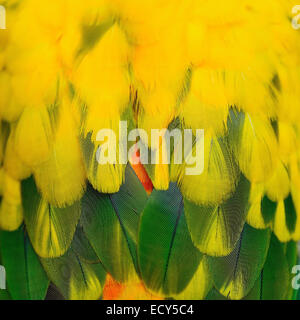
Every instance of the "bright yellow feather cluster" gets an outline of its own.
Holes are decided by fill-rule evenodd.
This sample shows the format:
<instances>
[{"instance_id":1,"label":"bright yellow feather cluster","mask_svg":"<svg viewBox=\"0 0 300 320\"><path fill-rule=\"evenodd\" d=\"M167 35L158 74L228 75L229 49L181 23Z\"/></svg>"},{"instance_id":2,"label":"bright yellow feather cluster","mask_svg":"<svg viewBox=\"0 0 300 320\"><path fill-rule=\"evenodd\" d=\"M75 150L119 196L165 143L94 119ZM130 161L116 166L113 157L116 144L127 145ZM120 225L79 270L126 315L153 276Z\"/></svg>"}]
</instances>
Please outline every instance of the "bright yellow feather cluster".
<instances>
[{"instance_id":1,"label":"bright yellow feather cluster","mask_svg":"<svg viewBox=\"0 0 300 320\"><path fill-rule=\"evenodd\" d=\"M0 163L2 167L0 173L2 201L0 215L0 227L9 230L16 229L22 222L20 182L32 174L44 199L56 207L65 207L80 199L88 180L100 192L117 192L124 179L124 164L98 166L95 158L99 145L95 136L101 128L118 129L119 121L134 119L136 126L145 130L167 128L175 118L179 118L184 128L205 129L205 171L201 176L185 176L181 167L176 173L161 164L156 167L153 178L155 187L165 189L169 186L170 177L177 182L184 196L199 205L219 204L229 198L234 191L241 173L252 183L247 222L257 228L266 228L261 213L261 201L264 195L278 204L274 221L270 225L281 241L300 240L300 218L294 232L290 234L286 225L284 201L290 194L300 215L300 31L294 30L291 24L293 1L279 0L213 0L32 0L14 1L0 1L7 9L7 30L0 30Z\"/></svg>"}]
</instances>

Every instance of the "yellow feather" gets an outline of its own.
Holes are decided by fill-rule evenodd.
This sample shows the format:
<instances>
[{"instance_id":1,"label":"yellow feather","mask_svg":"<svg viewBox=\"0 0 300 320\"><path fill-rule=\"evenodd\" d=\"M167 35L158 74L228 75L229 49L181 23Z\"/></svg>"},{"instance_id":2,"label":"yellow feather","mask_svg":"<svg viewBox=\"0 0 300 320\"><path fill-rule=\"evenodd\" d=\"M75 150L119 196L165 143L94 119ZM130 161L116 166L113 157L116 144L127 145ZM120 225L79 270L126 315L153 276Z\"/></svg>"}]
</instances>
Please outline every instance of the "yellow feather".
<instances>
[{"instance_id":1,"label":"yellow feather","mask_svg":"<svg viewBox=\"0 0 300 320\"><path fill-rule=\"evenodd\" d=\"M246 222L251 226L257 229L265 229L269 226L265 223L261 210L261 201L264 194L264 188L263 184L253 184L252 182L251 187L249 201L249 207L247 215Z\"/></svg>"},{"instance_id":2,"label":"yellow feather","mask_svg":"<svg viewBox=\"0 0 300 320\"><path fill-rule=\"evenodd\" d=\"M226 95L222 71L220 72L213 70L198 68L193 73L191 81L191 87L187 97L182 106L182 116L186 126L189 127L201 129L210 129L217 134L223 134L228 114L228 108L229 104Z\"/></svg>"},{"instance_id":3,"label":"yellow feather","mask_svg":"<svg viewBox=\"0 0 300 320\"><path fill-rule=\"evenodd\" d=\"M13 179L6 171L2 169L3 189L3 195L0 208L0 228L7 231L14 231L19 228L23 221L23 213L21 201L21 190L20 181Z\"/></svg>"},{"instance_id":4,"label":"yellow feather","mask_svg":"<svg viewBox=\"0 0 300 320\"><path fill-rule=\"evenodd\" d=\"M143 2L143 3L133 0L120 5L122 11L126 11L126 17L121 21L125 26L128 31L130 38L135 45L132 58L132 73L134 86L137 90L141 110L138 121L139 125L148 132L152 129L156 129L167 128L169 124L177 114L182 92L184 88L186 79L185 79L189 64L185 50L184 20L186 16L187 9L185 1L162 1L158 0ZM133 12L140 12L141 16L137 15L133 16ZM134 11L130 12L130 8Z\"/></svg>"},{"instance_id":5,"label":"yellow feather","mask_svg":"<svg viewBox=\"0 0 300 320\"><path fill-rule=\"evenodd\" d=\"M155 167L155 173L154 178L152 181L154 188L158 190L168 190L169 188L170 181L169 174L169 165L165 164L156 164Z\"/></svg>"},{"instance_id":6,"label":"yellow feather","mask_svg":"<svg viewBox=\"0 0 300 320\"><path fill-rule=\"evenodd\" d=\"M268 197L268 198L274 202L282 201L283 200L289 195L290 189L290 182L288 173L286 168L280 160L278 164L277 168L272 176L265 184L265 190Z\"/></svg>"},{"instance_id":7,"label":"yellow feather","mask_svg":"<svg viewBox=\"0 0 300 320\"><path fill-rule=\"evenodd\" d=\"M300 187L300 157L296 155L298 154L293 154L290 159L289 168L290 166L291 184L291 191L292 197L296 211L297 216L295 230L294 229L293 240L295 241L299 241L300 239L300 218L299 220L300 214L300 191L299 193Z\"/></svg>"},{"instance_id":8,"label":"yellow feather","mask_svg":"<svg viewBox=\"0 0 300 320\"><path fill-rule=\"evenodd\" d=\"M241 122L239 127L232 142L235 155L241 170L247 178L249 180L254 183L259 183L265 181L271 177L278 163L278 143L270 122L263 119L245 114L244 121Z\"/></svg>"},{"instance_id":9,"label":"yellow feather","mask_svg":"<svg viewBox=\"0 0 300 320\"><path fill-rule=\"evenodd\" d=\"M27 178L30 176L31 172L30 168L25 165L20 158L16 150L15 149L15 131L16 125L14 124L15 125L11 125L11 130L6 146L5 154L4 159L4 167L5 169L11 177L17 180L22 180Z\"/></svg>"},{"instance_id":10,"label":"yellow feather","mask_svg":"<svg viewBox=\"0 0 300 320\"><path fill-rule=\"evenodd\" d=\"M69 300L99 300L102 292L102 287L100 282L97 276L93 271L90 265L85 265L85 267L82 271L84 275L85 284L83 285L78 279L78 274L71 270L71 274L69 286Z\"/></svg>"},{"instance_id":11,"label":"yellow feather","mask_svg":"<svg viewBox=\"0 0 300 320\"><path fill-rule=\"evenodd\" d=\"M232 155L226 142L217 138L212 136L209 132L205 132L204 145L204 170L202 174L198 175L186 175L185 168L187 167L186 163L179 168L178 184L183 195L196 204L217 204L223 202L232 194L235 189L238 177L237 167L232 158Z\"/></svg>"},{"instance_id":12,"label":"yellow feather","mask_svg":"<svg viewBox=\"0 0 300 320\"><path fill-rule=\"evenodd\" d=\"M71 204L82 197L85 186L85 171L78 138L79 133L79 129L76 129L72 115L70 112L70 107L69 102L64 100L60 106L59 123L56 133L55 140L53 144L53 148L50 153L49 159L38 166L34 168L34 174L37 185L43 196L49 203L59 207L63 207Z\"/></svg>"},{"instance_id":13,"label":"yellow feather","mask_svg":"<svg viewBox=\"0 0 300 320\"><path fill-rule=\"evenodd\" d=\"M80 97L86 104L85 114L82 125L82 148L84 156L84 160L88 178L94 188L103 193L112 193L117 192L124 179L125 165L117 163L115 165L111 164L103 164L99 165L97 162L97 153L101 143L97 142L97 133L102 129L112 129L116 134L116 140L118 141L119 124L122 114L129 102L130 83L129 78L128 67L130 52L130 48L127 41L126 36L116 23L105 33L95 48L90 51L83 57L76 71L75 84ZM119 145L117 142L116 159L119 160ZM103 93L99 96L99 92Z\"/></svg>"},{"instance_id":14,"label":"yellow feather","mask_svg":"<svg viewBox=\"0 0 300 320\"><path fill-rule=\"evenodd\" d=\"M2 166L0 169L0 196L3 196L4 187L3 189L4 183L4 174L5 172Z\"/></svg>"},{"instance_id":15,"label":"yellow feather","mask_svg":"<svg viewBox=\"0 0 300 320\"><path fill-rule=\"evenodd\" d=\"M11 45L7 47L6 58L7 69L11 77L11 86L13 94L13 99L16 105L23 108L28 106L31 107L38 107L44 104L48 105L54 102L56 91L57 77L59 70L59 66L55 48L47 39L42 31L44 29L37 23L35 15L27 6L21 9L22 14L19 14L12 28L11 37ZM30 32L30 37L27 36Z\"/></svg>"},{"instance_id":16,"label":"yellow feather","mask_svg":"<svg viewBox=\"0 0 300 320\"><path fill-rule=\"evenodd\" d=\"M33 107L27 107L24 111L18 123L16 128L15 139L15 148L20 158L28 167L33 168L38 165L44 162L49 158L51 149L52 147L54 134L53 133L52 124L50 118L49 113L46 107L37 108Z\"/></svg>"},{"instance_id":17,"label":"yellow feather","mask_svg":"<svg viewBox=\"0 0 300 320\"><path fill-rule=\"evenodd\" d=\"M113 146L109 141L107 142L109 147L116 156L116 164L105 163L107 164L100 164L98 161L99 157L101 157L102 152L105 152L104 156L106 156L106 151L101 150L102 143L95 140L93 138L90 134L85 137L81 137L81 147L83 154L84 162L88 179L92 185L94 189L95 189L102 193L114 193L119 191L119 189L123 182L125 177L125 169L126 165L119 163L119 146L117 142L115 150ZM113 132L118 132L119 121L110 121L107 128L117 129ZM116 140L119 138L116 134Z\"/></svg>"},{"instance_id":18,"label":"yellow feather","mask_svg":"<svg viewBox=\"0 0 300 320\"><path fill-rule=\"evenodd\" d=\"M294 232L292 236L293 241L299 241L300 239L300 218L299 220L300 212L300 194L299 189L292 186L292 190L291 191L293 200L296 210L297 217L296 222L296 224Z\"/></svg>"},{"instance_id":19,"label":"yellow feather","mask_svg":"<svg viewBox=\"0 0 300 320\"><path fill-rule=\"evenodd\" d=\"M155 155L156 164L151 164L147 166L149 170L148 171L149 176L155 189L160 190L168 190L170 182L170 165L166 163L167 156L167 148L166 150L167 144L164 136L160 136L159 141L154 142L152 146L152 150ZM175 161L170 159L171 163ZM171 159L171 154L170 157Z\"/></svg>"},{"instance_id":20,"label":"yellow feather","mask_svg":"<svg viewBox=\"0 0 300 320\"><path fill-rule=\"evenodd\" d=\"M208 268L205 257L203 257L200 263L196 272L187 287L180 294L173 296L177 300L204 300L209 291L212 287L212 281Z\"/></svg>"},{"instance_id":21,"label":"yellow feather","mask_svg":"<svg viewBox=\"0 0 300 320\"><path fill-rule=\"evenodd\" d=\"M7 140L8 140L10 127L9 126L7 123L3 122L0 119L0 164L2 165L4 157Z\"/></svg>"},{"instance_id":22,"label":"yellow feather","mask_svg":"<svg viewBox=\"0 0 300 320\"><path fill-rule=\"evenodd\" d=\"M8 73L9 72L1 71L0 74L0 117L5 120L9 122L12 122L17 120L20 115L22 111L24 106L22 104L18 104L15 99L13 95L12 78Z\"/></svg>"},{"instance_id":23,"label":"yellow feather","mask_svg":"<svg viewBox=\"0 0 300 320\"><path fill-rule=\"evenodd\" d=\"M289 160L291 156L297 149L297 134L295 129L291 123L279 121L278 124L278 129L279 147L279 151L280 157L285 164L288 164Z\"/></svg>"},{"instance_id":24,"label":"yellow feather","mask_svg":"<svg viewBox=\"0 0 300 320\"><path fill-rule=\"evenodd\" d=\"M279 116L281 120L285 121L289 121L300 122L300 103L299 99L300 85L300 69L299 65L300 63L298 60L298 65L287 66L279 68L279 76L281 88L281 94L279 98ZM295 39L296 42L299 43L299 39ZM290 59L290 57L286 57L286 59ZM299 50L295 51L299 53Z\"/></svg>"},{"instance_id":25,"label":"yellow feather","mask_svg":"<svg viewBox=\"0 0 300 320\"><path fill-rule=\"evenodd\" d=\"M276 210L274 223L273 228L273 230L278 239L282 242L286 242L291 240L292 239L292 235L289 231L286 224L286 215L285 211L284 202L283 201L279 201L277 206L277 210Z\"/></svg>"},{"instance_id":26,"label":"yellow feather","mask_svg":"<svg viewBox=\"0 0 300 320\"><path fill-rule=\"evenodd\" d=\"M75 73L74 82L80 98L86 103L87 107L86 116L84 120L84 134L91 132L94 139L98 131L103 128L111 128L103 126L108 124L110 119L115 119L119 118L129 102L129 87L128 62L130 51L124 32L115 23L103 36L96 47L89 52L83 57Z\"/></svg>"}]
</instances>

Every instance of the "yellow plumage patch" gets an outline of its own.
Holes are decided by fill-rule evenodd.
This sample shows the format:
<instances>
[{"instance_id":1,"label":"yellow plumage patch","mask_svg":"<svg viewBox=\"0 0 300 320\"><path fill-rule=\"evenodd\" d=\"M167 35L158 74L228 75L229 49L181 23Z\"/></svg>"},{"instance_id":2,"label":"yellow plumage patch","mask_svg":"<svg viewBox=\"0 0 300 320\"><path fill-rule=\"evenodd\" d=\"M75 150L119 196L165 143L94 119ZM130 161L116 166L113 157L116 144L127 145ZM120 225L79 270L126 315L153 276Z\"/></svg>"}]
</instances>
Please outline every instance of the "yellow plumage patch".
<instances>
[{"instance_id":1,"label":"yellow plumage patch","mask_svg":"<svg viewBox=\"0 0 300 320\"><path fill-rule=\"evenodd\" d=\"M178 183L181 191L185 197L198 204L217 204L222 202L228 198L232 194L235 189L238 175L237 168L229 148L228 143L225 139L219 139L206 132L204 140L204 172L200 175L187 175L185 170L187 166L186 164L179 168Z\"/></svg>"},{"instance_id":2,"label":"yellow plumage patch","mask_svg":"<svg viewBox=\"0 0 300 320\"><path fill-rule=\"evenodd\" d=\"M23 221L23 213L21 200L21 196L20 181L13 179L5 170L1 169L1 178L3 184L2 189L3 187L2 194L2 199L0 207L0 228L7 231L14 231L19 228Z\"/></svg>"},{"instance_id":3,"label":"yellow plumage patch","mask_svg":"<svg viewBox=\"0 0 300 320\"><path fill-rule=\"evenodd\" d=\"M278 136L279 152L281 160L287 165L289 163L290 157L294 154L297 149L299 142L297 144L297 131L293 124L286 122L281 121L279 122L278 123Z\"/></svg>"},{"instance_id":4,"label":"yellow plumage patch","mask_svg":"<svg viewBox=\"0 0 300 320\"><path fill-rule=\"evenodd\" d=\"M125 34L117 24L114 24L106 31L95 47L80 59L78 67L75 74L75 85L78 91L80 98L86 105L79 106L83 109L82 126L82 149L88 177L94 188L101 192L110 193L117 192L124 179L125 166L119 163L119 121L128 119L122 119L122 115L129 103L130 86L129 71L129 64L130 48ZM102 129L108 129L113 130L116 135L116 146L112 147L116 154L117 164L103 164L99 165L97 161L97 155L100 150L101 143L97 141L97 134ZM101 90L102 94L98 95Z\"/></svg>"},{"instance_id":5,"label":"yellow plumage patch","mask_svg":"<svg viewBox=\"0 0 300 320\"><path fill-rule=\"evenodd\" d=\"M16 127L15 140L15 150L20 158L28 167L33 168L42 163L48 160L51 150L53 144L54 134L49 113L46 107L37 108L35 107L26 107Z\"/></svg>"},{"instance_id":6,"label":"yellow plumage patch","mask_svg":"<svg viewBox=\"0 0 300 320\"><path fill-rule=\"evenodd\" d=\"M274 232L279 240L282 242L287 242L291 240L292 236L292 235L289 231L286 224L286 215L284 203L283 201L279 201L277 206L273 228Z\"/></svg>"},{"instance_id":7,"label":"yellow plumage patch","mask_svg":"<svg viewBox=\"0 0 300 320\"><path fill-rule=\"evenodd\" d=\"M102 289L102 287L98 278L89 265L87 265L83 272L85 272L85 277L86 285L82 287L82 283L77 279L75 278L78 278L78 274L74 272L72 272L69 286L69 299L72 300L98 300L101 295ZM90 268L91 270L88 269Z\"/></svg>"},{"instance_id":8,"label":"yellow plumage patch","mask_svg":"<svg viewBox=\"0 0 300 320\"><path fill-rule=\"evenodd\" d=\"M278 165L273 174L271 178L266 182L265 187L266 193L269 199L275 202L284 200L289 194L290 190L290 182L288 173L287 169L283 164L282 162L278 162Z\"/></svg>"},{"instance_id":9,"label":"yellow plumage patch","mask_svg":"<svg viewBox=\"0 0 300 320\"><path fill-rule=\"evenodd\" d=\"M224 81L224 75L221 71L209 70L211 69L198 68L192 72L191 86L190 90L183 104L181 116L182 116L186 126L194 128L199 128L211 130L216 134L222 134L225 128L228 114L229 102L226 96Z\"/></svg>"},{"instance_id":10,"label":"yellow plumage patch","mask_svg":"<svg viewBox=\"0 0 300 320\"><path fill-rule=\"evenodd\" d=\"M63 101L58 115L59 121L54 140L53 147L50 151L48 159L44 162L34 168L34 174L37 185L41 191L44 198L50 203L58 207L62 207L75 201L80 199L83 194L85 186L85 178L86 178L83 161L78 138L80 129L75 127L73 118L70 112L70 106L68 101Z\"/></svg>"},{"instance_id":11,"label":"yellow plumage patch","mask_svg":"<svg viewBox=\"0 0 300 320\"><path fill-rule=\"evenodd\" d=\"M82 58L75 73L74 82L78 93L80 97L87 106L86 115L83 121L83 129L85 134L92 132L94 140L100 128L111 128L109 125L111 119L118 119L129 103L129 87L130 83L129 80L128 67L130 50L124 32L115 24L104 34L97 45Z\"/></svg>"},{"instance_id":12,"label":"yellow plumage patch","mask_svg":"<svg viewBox=\"0 0 300 320\"><path fill-rule=\"evenodd\" d=\"M4 168L10 175L12 177L17 180L22 180L27 178L30 176L31 172L30 168L23 163L15 149L15 125L11 125L11 130L6 146L4 160Z\"/></svg>"},{"instance_id":13,"label":"yellow plumage patch","mask_svg":"<svg viewBox=\"0 0 300 320\"><path fill-rule=\"evenodd\" d=\"M253 184L252 182L251 186L249 198L248 211L246 220L249 225L257 229L266 229L268 226L265 221L262 214L261 209L261 203L264 193L264 188L263 184Z\"/></svg>"},{"instance_id":14,"label":"yellow plumage patch","mask_svg":"<svg viewBox=\"0 0 300 320\"><path fill-rule=\"evenodd\" d=\"M299 220L300 212L300 196L299 187L292 184L291 188L291 192L292 196L296 211L297 217L296 222L295 229L292 235L292 239L295 241L299 241L300 239L300 218Z\"/></svg>"},{"instance_id":15,"label":"yellow plumage patch","mask_svg":"<svg viewBox=\"0 0 300 320\"><path fill-rule=\"evenodd\" d=\"M0 88L1 92L0 97L0 117L5 120L11 122L17 120L21 113L23 109L23 106L17 103L13 94L12 79L12 78L8 73L8 72L3 71L5 72L0 72Z\"/></svg>"},{"instance_id":16,"label":"yellow plumage patch","mask_svg":"<svg viewBox=\"0 0 300 320\"><path fill-rule=\"evenodd\" d=\"M235 155L241 170L248 179L252 182L257 183L265 181L273 175L278 163L278 143L274 132L270 122L268 121L249 114L245 114L244 119L241 123L232 142Z\"/></svg>"},{"instance_id":17,"label":"yellow plumage patch","mask_svg":"<svg viewBox=\"0 0 300 320\"><path fill-rule=\"evenodd\" d=\"M98 139L97 134L94 138L91 132L85 138L82 133L80 141L86 173L89 181L97 191L104 193L113 193L118 192L119 189L124 180L125 174L125 170L126 164L119 164L119 145L118 141L119 137L118 134L112 134L119 131L119 119L115 120L101 121L108 125L103 127L111 130L108 140L102 141L97 141ZM113 157L111 160L110 158L109 150L111 150ZM107 160L99 163L104 156ZM107 149L103 146L107 146Z\"/></svg>"}]
</instances>

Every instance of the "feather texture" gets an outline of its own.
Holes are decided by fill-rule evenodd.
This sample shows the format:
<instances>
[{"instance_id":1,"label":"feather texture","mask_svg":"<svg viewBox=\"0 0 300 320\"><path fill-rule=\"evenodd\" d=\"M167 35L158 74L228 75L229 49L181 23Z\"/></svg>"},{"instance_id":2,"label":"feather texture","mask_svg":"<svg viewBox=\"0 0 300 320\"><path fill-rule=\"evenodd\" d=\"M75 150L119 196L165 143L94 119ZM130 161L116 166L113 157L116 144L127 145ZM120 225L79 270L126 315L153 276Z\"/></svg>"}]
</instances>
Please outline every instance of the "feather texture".
<instances>
[{"instance_id":1,"label":"feather texture","mask_svg":"<svg viewBox=\"0 0 300 320\"><path fill-rule=\"evenodd\" d=\"M3 168L2 171L2 184L3 182L2 200L0 206L0 225L1 229L8 231L14 231L19 228L23 221L23 212L22 205L21 192L20 181L16 180L9 175Z\"/></svg>"}]
</instances>

